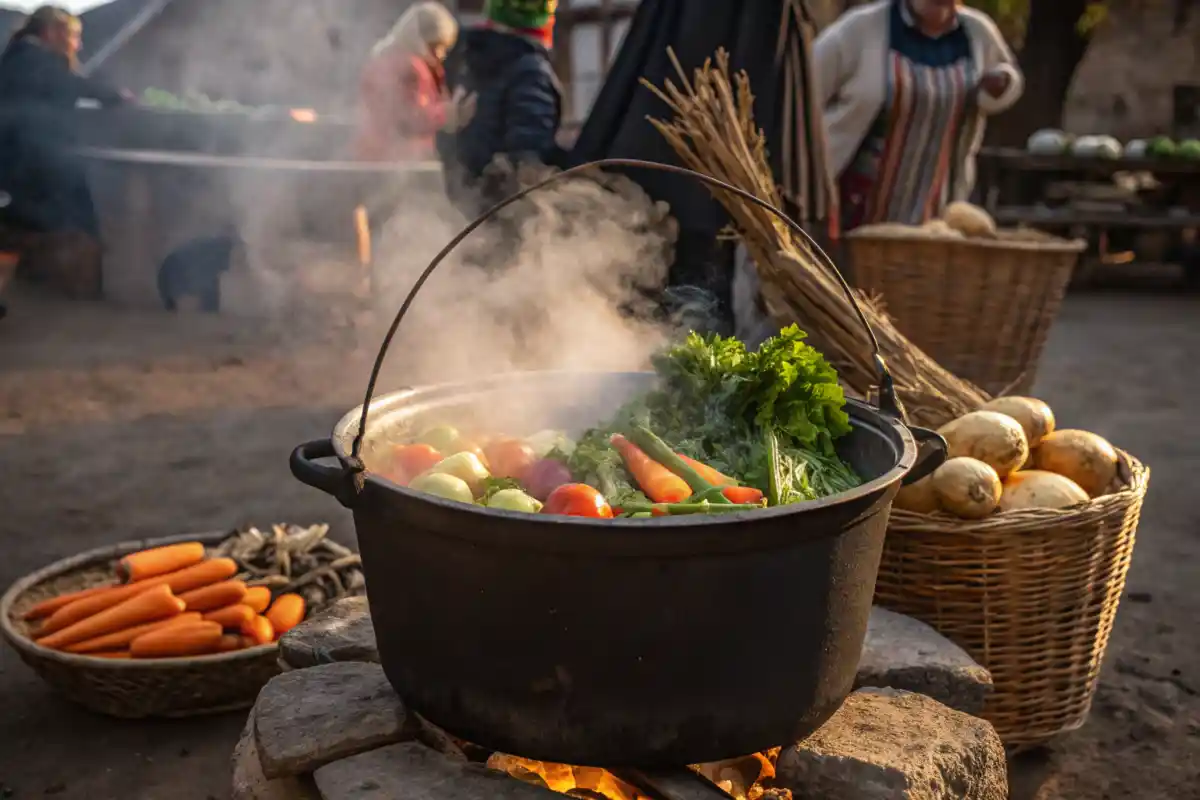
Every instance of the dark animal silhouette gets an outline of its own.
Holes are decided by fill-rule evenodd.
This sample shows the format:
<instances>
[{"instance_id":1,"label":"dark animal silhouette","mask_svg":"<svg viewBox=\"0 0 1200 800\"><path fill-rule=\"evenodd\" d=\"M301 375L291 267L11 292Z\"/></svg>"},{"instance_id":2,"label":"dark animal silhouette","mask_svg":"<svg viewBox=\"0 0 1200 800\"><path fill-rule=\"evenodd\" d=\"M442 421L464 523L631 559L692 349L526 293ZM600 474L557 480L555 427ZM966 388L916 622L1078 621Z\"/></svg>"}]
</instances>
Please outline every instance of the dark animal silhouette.
<instances>
[{"instance_id":1,"label":"dark animal silhouette","mask_svg":"<svg viewBox=\"0 0 1200 800\"><path fill-rule=\"evenodd\" d=\"M198 296L202 311L213 313L220 311L220 274L230 269L237 238L232 235L220 235L194 239L176 249L163 260L158 272L158 290L165 308L170 311L177 311L179 299L188 296Z\"/></svg>"}]
</instances>

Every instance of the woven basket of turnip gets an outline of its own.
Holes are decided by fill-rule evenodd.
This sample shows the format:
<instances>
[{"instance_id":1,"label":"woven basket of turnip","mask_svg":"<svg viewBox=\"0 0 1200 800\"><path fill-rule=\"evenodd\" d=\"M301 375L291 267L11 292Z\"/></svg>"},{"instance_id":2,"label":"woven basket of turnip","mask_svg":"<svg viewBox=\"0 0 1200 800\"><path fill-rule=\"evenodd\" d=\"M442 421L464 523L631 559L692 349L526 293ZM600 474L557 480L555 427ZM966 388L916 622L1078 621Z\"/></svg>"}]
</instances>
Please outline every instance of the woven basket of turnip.
<instances>
[{"instance_id":1,"label":"woven basket of turnip","mask_svg":"<svg viewBox=\"0 0 1200 800\"><path fill-rule=\"evenodd\" d=\"M858 287L879 297L901 333L949 371L991 392L1026 392L1032 387L1042 351L1085 242L1064 240L1032 229L1000 230L984 210L967 203L953 203L941 217L921 226L886 224L864 226L848 234L845 241Z\"/></svg>"},{"instance_id":2,"label":"woven basket of turnip","mask_svg":"<svg viewBox=\"0 0 1200 800\"><path fill-rule=\"evenodd\" d=\"M335 582L347 595L360 572L358 557L335 543L322 541L328 526L276 528L273 536L253 529L123 542L70 556L16 581L0 599L0 627L7 642L34 672L64 697L97 712L121 718L184 717L251 707L262 686L279 672L277 639L314 609L312 588L333 571L343 570Z\"/></svg>"},{"instance_id":3,"label":"woven basket of turnip","mask_svg":"<svg viewBox=\"0 0 1200 800\"><path fill-rule=\"evenodd\" d=\"M811 242L799 240L750 202L716 192L756 267L764 306L776 324L800 323L835 365L848 390L868 396L877 390L872 341L855 322L854 302L867 317L910 422L938 429L948 443L949 460L933 475L904 490L894 503L877 582L877 603L925 621L961 646L993 673L994 689L983 712L1011 748L1035 746L1080 726L1087 716L1130 562L1150 471L1135 458L1088 431L1058 430L1051 409L1035 398L994 397L929 356L865 291L848 300L833 263ZM746 77L731 78L722 56L687 79L659 90L676 118L655 123L686 166L729 182L775 205L779 201L761 134L753 122ZM958 244L962 247L999 248L1000 244ZM1077 251L1064 247L1060 257L1074 259ZM926 305L940 305L937 295L925 296Z\"/></svg>"}]
</instances>

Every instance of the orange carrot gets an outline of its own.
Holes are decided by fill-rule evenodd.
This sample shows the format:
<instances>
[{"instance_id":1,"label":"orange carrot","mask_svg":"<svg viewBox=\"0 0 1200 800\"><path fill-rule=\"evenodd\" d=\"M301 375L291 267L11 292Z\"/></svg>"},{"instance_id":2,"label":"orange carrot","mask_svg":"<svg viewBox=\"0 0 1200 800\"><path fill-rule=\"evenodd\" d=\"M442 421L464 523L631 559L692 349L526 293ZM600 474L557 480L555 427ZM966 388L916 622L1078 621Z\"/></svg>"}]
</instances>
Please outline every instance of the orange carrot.
<instances>
[{"instance_id":1,"label":"orange carrot","mask_svg":"<svg viewBox=\"0 0 1200 800\"><path fill-rule=\"evenodd\" d=\"M271 606L266 615L273 628L275 639L303 621L305 614L305 600L300 595L292 593L286 593L277 598Z\"/></svg>"},{"instance_id":2,"label":"orange carrot","mask_svg":"<svg viewBox=\"0 0 1200 800\"><path fill-rule=\"evenodd\" d=\"M48 617L61 608L77 600L93 596L118 585L114 583L59 595L41 602L37 604L25 612L24 619L28 621Z\"/></svg>"},{"instance_id":3,"label":"orange carrot","mask_svg":"<svg viewBox=\"0 0 1200 800\"><path fill-rule=\"evenodd\" d=\"M86 654L91 657L110 659L130 659L131 655L129 650L118 650L116 651L111 651L90 653Z\"/></svg>"},{"instance_id":4,"label":"orange carrot","mask_svg":"<svg viewBox=\"0 0 1200 800\"><path fill-rule=\"evenodd\" d=\"M236 562L227 558L210 559L180 570L134 583L112 587L90 596L84 597L59 609L50 616L37 631L37 636L46 636L116 605L151 587L166 584L174 593L181 594L232 577L238 570Z\"/></svg>"},{"instance_id":5,"label":"orange carrot","mask_svg":"<svg viewBox=\"0 0 1200 800\"><path fill-rule=\"evenodd\" d=\"M240 630L242 623L252 619L256 614L253 609L243 603L235 603L204 614L203 619L220 623L224 629Z\"/></svg>"},{"instance_id":6,"label":"orange carrot","mask_svg":"<svg viewBox=\"0 0 1200 800\"><path fill-rule=\"evenodd\" d=\"M248 621L242 625L241 632L253 642L250 646L255 646L268 644L274 641L274 630L270 620L264 616L256 615L252 620Z\"/></svg>"},{"instance_id":7,"label":"orange carrot","mask_svg":"<svg viewBox=\"0 0 1200 800\"><path fill-rule=\"evenodd\" d=\"M134 582L174 572L198 563L205 558L204 545L198 542L188 542L144 550L127 555L118 562L116 570L119 579L125 582Z\"/></svg>"},{"instance_id":8,"label":"orange carrot","mask_svg":"<svg viewBox=\"0 0 1200 800\"><path fill-rule=\"evenodd\" d=\"M734 504L749 504L760 503L764 497L764 493L757 488L745 486L726 486L721 490L724 497Z\"/></svg>"},{"instance_id":9,"label":"orange carrot","mask_svg":"<svg viewBox=\"0 0 1200 800\"><path fill-rule=\"evenodd\" d=\"M734 479L722 473L708 465L682 454L677 453L678 457L685 463L690 466L705 480L714 486L736 485L738 482Z\"/></svg>"},{"instance_id":10,"label":"orange carrot","mask_svg":"<svg viewBox=\"0 0 1200 800\"><path fill-rule=\"evenodd\" d=\"M230 652L242 649L246 646L243 636L236 634L224 634L221 638L218 648L218 652Z\"/></svg>"},{"instance_id":11,"label":"orange carrot","mask_svg":"<svg viewBox=\"0 0 1200 800\"><path fill-rule=\"evenodd\" d=\"M256 614L260 614L266 611L270 605L272 597L270 589L265 586L252 586L247 589L246 594L242 602L253 610Z\"/></svg>"},{"instance_id":12,"label":"orange carrot","mask_svg":"<svg viewBox=\"0 0 1200 800\"><path fill-rule=\"evenodd\" d=\"M246 585L240 580L227 580L181 594L180 598L185 602L188 610L206 612L222 608L226 606L241 602L246 593Z\"/></svg>"},{"instance_id":13,"label":"orange carrot","mask_svg":"<svg viewBox=\"0 0 1200 800\"><path fill-rule=\"evenodd\" d=\"M146 589L126 600L36 641L47 648L60 649L69 645L145 623L173 616L184 610L184 602L173 594L169 586L162 584Z\"/></svg>"},{"instance_id":14,"label":"orange carrot","mask_svg":"<svg viewBox=\"0 0 1200 800\"><path fill-rule=\"evenodd\" d=\"M150 622L128 628L73 644L63 648L66 652L79 653L91 653L111 650L128 646L134 639L144 634L162 627L201 620L199 612L186 612L160 620Z\"/></svg>"},{"instance_id":15,"label":"orange carrot","mask_svg":"<svg viewBox=\"0 0 1200 800\"><path fill-rule=\"evenodd\" d=\"M681 502L691 496L692 491L687 482L660 464L651 460L643 451L619 433L611 437L611 443L622 457L627 467L639 486L651 500L657 503L672 503Z\"/></svg>"},{"instance_id":16,"label":"orange carrot","mask_svg":"<svg viewBox=\"0 0 1200 800\"><path fill-rule=\"evenodd\" d=\"M214 622L201 621L174 626L170 626L146 634L133 640L130 646L130 651L133 658L159 658L201 655L216 652L220 646L223 634L221 626Z\"/></svg>"}]
</instances>

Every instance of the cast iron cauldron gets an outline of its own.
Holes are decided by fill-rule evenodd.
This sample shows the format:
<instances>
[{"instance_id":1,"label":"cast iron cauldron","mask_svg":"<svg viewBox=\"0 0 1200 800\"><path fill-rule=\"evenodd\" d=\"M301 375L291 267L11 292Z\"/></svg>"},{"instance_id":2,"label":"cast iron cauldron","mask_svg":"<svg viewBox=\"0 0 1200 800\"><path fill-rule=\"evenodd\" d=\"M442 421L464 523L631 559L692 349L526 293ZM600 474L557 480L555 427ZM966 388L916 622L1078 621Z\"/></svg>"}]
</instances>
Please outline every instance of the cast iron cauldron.
<instances>
[{"instance_id":1,"label":"cast iron cauldron","mask_svg":"<svg viewBox=\"0 0 1200 800\"><path fill-rule=\"evenodd\" d=\"M901 421L886 369L881 376L881 410L852 400L848 405L853 431L838 442L838 452L867 480L860 488L819 501L740 514L608 521L487 510L413 492L365 469L363 462L419 424L442 420L480 429L519 433L529 424L577 431L608 416L622 401L652 385L652 373L526 373L461 384L403 390L370 401L386 341L362 406L341 418L330 439L300 445L290 457L297 479L335 496L353 510L381 660L390 682L413 710L457 736L500 751L548 761L586 765L670 766L710 761L754 752L806 737L834 713L851 690L866 630L890 504L900 485L929 473L944 459L945 443L934 433L909 428ZM530 407L548 411L530 421ZM336 456L337 467L315 463Z\"/></svg>"}]
</instances>

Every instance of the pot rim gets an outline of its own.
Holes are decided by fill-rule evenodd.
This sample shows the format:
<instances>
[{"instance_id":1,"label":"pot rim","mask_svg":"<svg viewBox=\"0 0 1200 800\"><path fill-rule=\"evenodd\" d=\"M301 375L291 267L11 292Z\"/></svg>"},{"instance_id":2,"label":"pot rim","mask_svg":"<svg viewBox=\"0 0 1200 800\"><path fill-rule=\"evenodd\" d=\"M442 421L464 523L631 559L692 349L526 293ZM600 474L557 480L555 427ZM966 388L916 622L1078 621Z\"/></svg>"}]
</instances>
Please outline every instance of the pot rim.
<instances>
[{"instance_id":1,"label":"pot rim","mask_svg":"<svg viewBox=\"0 0 1200 800\"><path fill-rule=\"evenodd\" d=\"M722 514L701 514L655 517L651 519L599 518L533 514L495 509L448 500L409 489L369 470L363 473L366 482L380 489L404 495L411 500L479 518L495 518L556 527L567 525L583 530L600 529L611 531L614 525L626 528L666 530L728 525L735 525L751 519L765 520L828 508L852 502L880 493L899 481L916 465L919 446L909 427L903 422L862 401L847 397L846 404L852 423L867 415L874 417L880 426L893 428L901 438L903 449L897 462L890 470L850 491L810 501L769 508ZM381 411L404 401L422 397L466 397L515 380L527 380L537 377L568 381L606 376L633 377L652 377L654 372L612 371L534 370L504 373L469 382L446 382L405 388L374 397L370 411ZM349 465L349 443L353 440L362 412L362 403L341 417L333 428L331 439L335 454L344 469Z\"/></svg>"}]
</instances>

